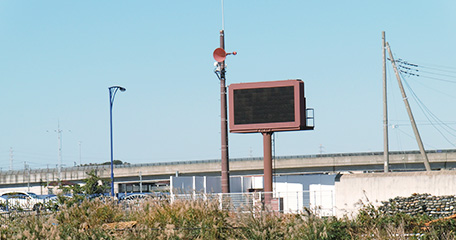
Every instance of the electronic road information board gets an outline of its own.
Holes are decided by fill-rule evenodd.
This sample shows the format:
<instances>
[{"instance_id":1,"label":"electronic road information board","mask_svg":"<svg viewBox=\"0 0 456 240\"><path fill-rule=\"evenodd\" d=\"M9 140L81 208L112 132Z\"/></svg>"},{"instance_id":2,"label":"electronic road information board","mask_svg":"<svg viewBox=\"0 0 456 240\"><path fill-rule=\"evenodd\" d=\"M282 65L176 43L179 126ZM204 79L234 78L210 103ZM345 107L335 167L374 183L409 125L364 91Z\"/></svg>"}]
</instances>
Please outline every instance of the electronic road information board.
<instances>
[{"instance_id":1,"label":"electronic road information board","mask_svg":"<svg viewBox=\"0 0 456 240\"><path fill-rule=\"evenodd\" d=\"M285 80L283 81L260 82L232 84L229 87L229 104L230 132L248 133L249 132L269 132L282 131L309 130L314 128L306 126L306 109L304 93L304 83L300 80Z\"/></svg>"}]
</instances>

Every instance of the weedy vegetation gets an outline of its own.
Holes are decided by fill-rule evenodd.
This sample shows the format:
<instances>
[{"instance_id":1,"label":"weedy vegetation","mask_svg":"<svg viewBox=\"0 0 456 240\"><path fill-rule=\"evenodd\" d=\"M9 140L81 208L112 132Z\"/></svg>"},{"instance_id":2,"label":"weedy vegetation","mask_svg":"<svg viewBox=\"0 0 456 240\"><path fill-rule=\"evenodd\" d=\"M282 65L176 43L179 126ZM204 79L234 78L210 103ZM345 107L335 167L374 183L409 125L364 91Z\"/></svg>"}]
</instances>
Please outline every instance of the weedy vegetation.
<instances>
[{"instance_id":1,"label":"weedy vegetation","mask_svg":"<svg viewBox=\"0 0 456 240\"><path fill-rule=\"evenodd\" d=\"M432 219L428 216L410 216L402 213L393 215L385 214L370 205L364 206L355 217L350 218L320 217L314 215L310 212L295 214L286 214L266 211L259 209L249 209L237 212L221 209L218 200L176 200L172 202L168 199L158 198L147 198L125 204L109 198L91 198L86 194L105 190L102 184L95 184L96 176L94 175L85 188L73 187L67 190L76 193L78 197L69 198L61 197L58 208L52 208L46 211L26 212L14 211L0 215L0 239L143 239L271 239L316 239L321 240L368 239L456 239L456 222L453 218L426 224Z\"/></svg>"},{"instance_id":2,"label":"weedy vegetation","mask_svg":"<svg viewBox=\"0 0 456 240\"><path fill-rule=\"evenodd\" d=\"M403 214L399 214L392 216L383 214L371 206L364 207L355 218L322 218L309 214L285 214L262 211L255 209L244 212L234 212L220 209L217 201L189 200L179 200L172 202L150 198L134 204L126 212L126 207L112 200L95 198L97 199L85 199L78 203L64 204L59 210L48 212L35 212L28 214L21 212L12 212L1 216L0 239L339 239L456 239L456 221L452 219L434 222L428 226L424 224L430 220L426 215L413 217ZM121 224L114 228L106 228L108 223L134 222L129 227L121 228Z\"/></svg>"}]
</instances>

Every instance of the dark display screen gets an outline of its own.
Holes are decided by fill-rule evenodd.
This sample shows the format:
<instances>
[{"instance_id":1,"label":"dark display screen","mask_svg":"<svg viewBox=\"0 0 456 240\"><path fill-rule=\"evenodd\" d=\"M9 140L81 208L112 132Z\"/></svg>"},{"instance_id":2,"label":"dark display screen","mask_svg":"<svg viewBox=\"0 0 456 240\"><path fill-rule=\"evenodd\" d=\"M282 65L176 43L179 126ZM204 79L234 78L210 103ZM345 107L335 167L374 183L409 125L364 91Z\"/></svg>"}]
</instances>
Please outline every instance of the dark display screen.
<instances>
[{"instance_id":1,"label":"dark display screen","mask_svg":"<svg viewBox=\"0 0 456 240\"><path fill-rule=\"evenodd\" d=\"M242 89L234 90L234 124L251 124L264 123L287 122L291 122L295 121L294 94L294 86L288 86L286 87L258 88L250 89Z\"/></svg>"}]
</instances>

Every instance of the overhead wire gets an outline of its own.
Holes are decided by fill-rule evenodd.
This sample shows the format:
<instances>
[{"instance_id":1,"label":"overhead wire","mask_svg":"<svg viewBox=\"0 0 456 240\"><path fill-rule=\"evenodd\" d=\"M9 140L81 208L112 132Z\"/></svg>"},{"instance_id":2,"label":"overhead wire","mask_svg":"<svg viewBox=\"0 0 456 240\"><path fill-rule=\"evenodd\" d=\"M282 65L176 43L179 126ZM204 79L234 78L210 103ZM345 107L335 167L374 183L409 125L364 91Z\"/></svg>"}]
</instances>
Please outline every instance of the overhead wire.
<instances>
[{"instance_id":1,"label":"overhead wire","mask_svg":"<svg viewBox=\"0 0 456 240\"><path fill-rule=\"evenodd\" d=\"M431 87L430 86L425 84L420 81L417 81L415 82L423 86L427 89L433 90L434 91L438 93L446 96L452 98L456 99L456 96L454 95L449 94L445 92L439 90L435 88Z\"/></svg>"},{"instance_id":2,"label":"overhead wire","mask_svg":"<svg viewBox=\"0 0 456 240\"><path fill-rule=\"evenodd\" d=\"M439 81L444 82L452 83L456 83L456 81L449 80L441 78L428 76L426 75L419 75L419 77L421 77L425 78Z\"/></svg>"},{"instance_id":3,"label":"overhead wire","mask_svg":"<svg viewBox=\"0 0 456 240\"><path fill-rule=\"evenodd\" d=\"M415 139L415 137L402 130L398 128L396 129L401 132L403 134L412 139ZM439 149L437 148L436 147L429 144L425 142L423 144L429 147L435 149Z\"/></svg>"},{"instance_id":4,"label":"overhead wire","mask_svg":"<svg viewBox=\"0 0 456 240\"><path fill-rule=\"evenodd\" d=\"M415 100L418 104L419 108L421 109L425 116L431 124L432 127L437 130L444 139L451 145L455 147L456 147L456 145L449 140L437 126L433 121L439 122L442 127L443 125L442 130L446 131L449 134L455 137L456 137L456 134L452 133L450 130L456 132L456 129L453 128L449 126L442 121L428 108L426 106L416 94L408 83L408 82L401 74L401 77L410 92ZM431 116L433 119L432 121L430 118Z\"/></svg>"},{"instance_id":5,"label":"overhead wire","mask_svg":"<svg viewBox=\"0 0 456 240\"><path fill-rule=\"evenodd\" d=\"M403 74L404 74L410 77L414 77L421 78L419 77L431 78L436 80L454 83L456 83L456 81L452 81L450 80L425 76L416 73L420 72L425 72L433 74L439 76L444 76L456 79L456 76L446 74L434 73L426 71L423 71L418 68L423 67L425 68L426 66L421 65L398 59L399 67L406 70L402 70L401 73L402 78L407 84L413 95L414 93L416 98L424 107L425 107L428 113L432 115L434 119L443 125L452 130L456 132L456 130L451 128L442 121L429 110L416 95L406 80L403 76ZM428 86L424 84L417 82L420 84L424 86L428 89L431 89L435 91L455 99L455 96L448 94L444 92ZM456 68L448 67L444 67L447 68L456 69Z\"/></svg>"},{"instance_id":6,"label":"overhead wire","mask_svg":"<svg viewBox=\"0 0 456 240\"><path fill-rule=\"evenodd\" d=\"M443 126L442 129L446 131L449 134L455 137L456 137L456 134L455 134L450 131L456 131L455 129L451 127L447 124L442 121L434 114L418 99L416 100L419 101L422 106L422 111L424 108L424 111L428 112L431 117L440 124L437 124L429 119L427 115L425 115L426 117L431 123L430 125L432 126L441 133L437 127L435 126ZM450 142L452 145L456 147L455 145ZM442 136L445 137L443 134L442 132Z\"/></svg>"},{"instance_id":7,"label":"overhead wire","mask_svg":"<svg viewBox=\"0 0 456 240\"><path fill-rule=\"evenodd\" d=\"M421 67L427 69L429 69L442 72L455 73L456 73L456 68L453 69L455 69L454 71L452 70L438 69L440 68L431 67L423 65L418 65Z\"/></svg>"},{"instance_id":8,"label":"overhead wire","mask_svg":"<svg viewBox=\"0 0 456 240\"><path fill-rule=\"evenodd\" d=\"M456 129L454 129L449 126L442 121L434 114L426 106L418 97L408 83L406 79L406 77L405 79L401 73L401 76L404 81L411 92L414 96L418 103L426 109L426 110L437 122L456 132Z\"/></svg>"},{"instance_id":9,"label":"overhead wire","mask_svg":"<svg viewBox=\"0 0 456 240\"><path fill-rule=\"evenodd\" d=\"M452 83L456 83L456 81L448 79L454 79L456 80L456 76L440 73L438 72L424 71L418 68L426 68L424 66L408 62L401 59L397 58L398 67L400 77L404 82L410 92L427 119L430 125L436 129L445 140L453 146L456 147L456 145L450 141L446 135L441 131L445 131L446 133L456 137L456 134L452 133L456 131L456 130L441 120L428 108L426 106L420 99L413 90L407 81L404 76L405 75L411 78L413 77L420 78L426 78ZM435 67L426 67L429 69L433 69L436 71L440 71L452 73L456 73L456 71L438 69ZM433 90L454 98L453 96L433 88L430 88ZM405 132L397 128L398 124L392 126L399 131L408 136ZM421 72L428 74L429 75L422 75ZM447 79L440 78L439 76L445 77ZM440 129L436 126L440 126ZM456 68L449 68L452 69L456 69Z\"/></svg>"},{"instance_id":10,"label":"overhead wire","mask_svg":"<svg viewBox=\"0 0 456 240\"><path fill-rule=\"evenodd\" d=\"M456 71L440 69L435 67L431 67L423 65L412 63L409 62L401 59L396 60L397 64L398 62L399 71L404 74L408 76L414 76L419 77L426 78L439 81L451 83L456 83L456 75L445 74L439 72L452 73L456 73ZM422 70L421 68L423 68L431 70L431 71ZM456 68L450 68L452 69L456 69ZM426 73L424 74L421 73Z\"/></svg>"},{"instance_id":11,"label":"overhead wire","mask_svg":"<svg viewBox=\"0 0 456 240\"><path fill-rule=\"evenodd\" d=\"M435 75L440 76L452 78L456 78L456 76L452 75L445 74L432 72L428 71L425 71L421 70L418 72L421 72Z\"/></svg>"},{"instance_id":12,"label":"overhead wire","mask_svg":"<svg viewBox=\"0 0 456 240\"><path fill-rule=\"evenodd\" d=\"M454 66L447 66L430 63L427 63L418 61L417 63L415 60L413 64L417 65L424 68L434 69L434 70L446 72L452 72L456 73L456 67Z\"/></svg>"},{"instance_id":13,"label":"overhead wire","mask_svg":"<svg viewBox=\"0 0 456 240\"><path fill-rule=\"evenodd\" d=\"M421 122L422 123L418 122L417 121L417 125L444 125L444 124L448 125L452 124L450 125L456 125L456 122L449 122L439 123L441 124L437 123ZM409 123L398 123L400 124L395 124L393 125L402 126L408 126L411 124ZM402 121L400 120L395 120L398 121Z\"/></svg>"}]
</instances>

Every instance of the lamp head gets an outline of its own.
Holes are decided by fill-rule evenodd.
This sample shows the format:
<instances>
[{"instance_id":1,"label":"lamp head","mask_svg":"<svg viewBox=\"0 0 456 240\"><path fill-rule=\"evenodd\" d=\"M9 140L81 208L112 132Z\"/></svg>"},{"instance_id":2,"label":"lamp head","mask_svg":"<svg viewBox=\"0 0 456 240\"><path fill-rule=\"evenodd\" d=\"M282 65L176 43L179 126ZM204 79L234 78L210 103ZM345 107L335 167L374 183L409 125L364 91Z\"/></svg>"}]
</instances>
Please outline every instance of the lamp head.
<instances>
[{"instance_id":1,"label":"lamp head","mask_svg":"<svg viewBox=\"0 0 456 240\"><path fill-rule=\"evenodd\" d=\"M118 87L121 92L125 92L126 90L126 88L122 87Z\"/></svg>"}]
</instances>

